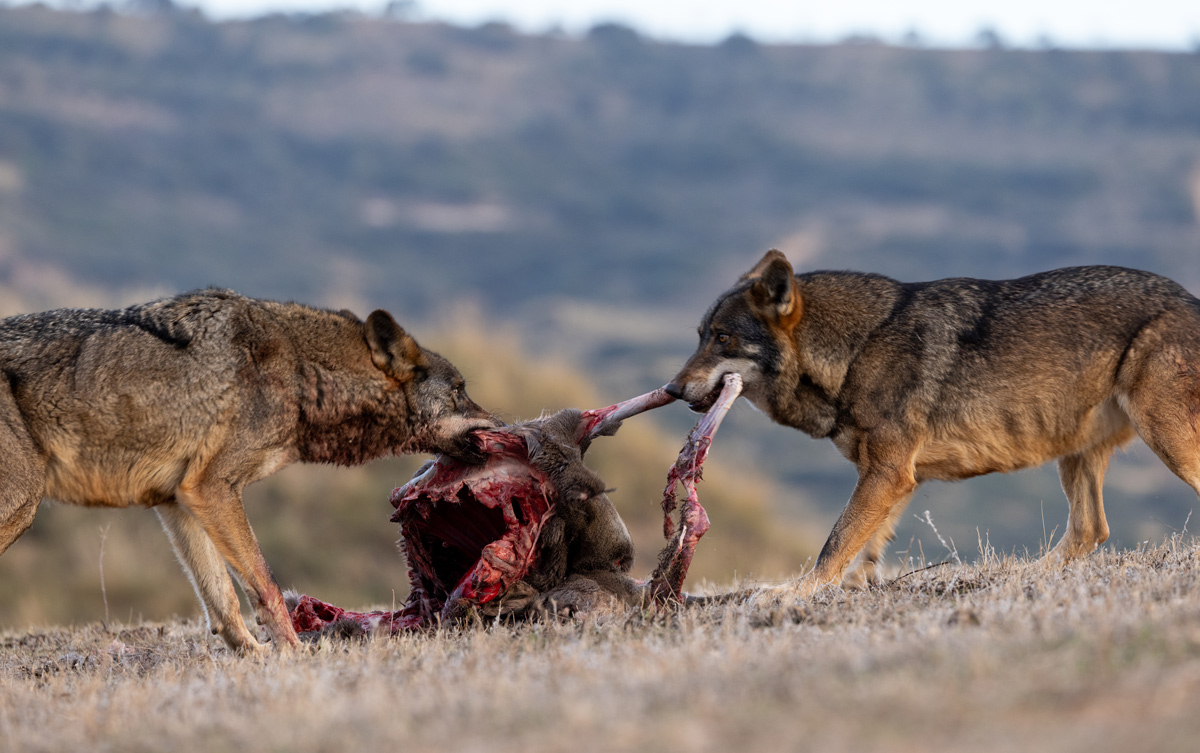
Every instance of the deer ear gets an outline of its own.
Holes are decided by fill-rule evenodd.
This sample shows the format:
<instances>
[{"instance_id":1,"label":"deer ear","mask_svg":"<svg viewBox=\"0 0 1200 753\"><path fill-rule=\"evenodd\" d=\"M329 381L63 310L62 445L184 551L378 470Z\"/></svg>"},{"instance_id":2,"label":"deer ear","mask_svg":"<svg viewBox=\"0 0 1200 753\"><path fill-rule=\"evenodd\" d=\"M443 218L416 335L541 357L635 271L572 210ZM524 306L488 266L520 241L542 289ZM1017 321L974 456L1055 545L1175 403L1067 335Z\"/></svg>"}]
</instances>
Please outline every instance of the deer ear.
<instances>
[{"instance_id":1,"label":"deer ear","mask_svg":"<svg viewBox=\"0 0 1200 753\"><path fill-rule=\"evenodd\" d=\"M802 311L802 302L792 267L783 254L777 251L770 251L763 259L744 279L753 280L750 290L751 300L754 307L768 322L772 322L785 329L792 329L799 321Z\"/></svg>"},{"instance_id":2,"label":"deer ear","mask_svg":"<svg viewBox=\"0 0 1200 753\"><path fill-rule=\"evenodd\" d=\"M403 330L389 313L383 310L376 310L368 316L365 327L366 340L371 352L372 360L376 367L403 381L411 378L417 369L423 368L427 365L421 348L414 339Z\"/></svg>"},{"instance_id":3,"label":"deer ear","mask_svg":"<svg viewBox=\"0 0 1200 753\"><path fill-rule=\"evenodd\" d=\"M771 249L764 255L756 265L740 277L739 281L747 281L761 278L765 270L774 262L781 261L787 264L787 259L783 253L775 249Z\"/></svg>"}]
</instances>

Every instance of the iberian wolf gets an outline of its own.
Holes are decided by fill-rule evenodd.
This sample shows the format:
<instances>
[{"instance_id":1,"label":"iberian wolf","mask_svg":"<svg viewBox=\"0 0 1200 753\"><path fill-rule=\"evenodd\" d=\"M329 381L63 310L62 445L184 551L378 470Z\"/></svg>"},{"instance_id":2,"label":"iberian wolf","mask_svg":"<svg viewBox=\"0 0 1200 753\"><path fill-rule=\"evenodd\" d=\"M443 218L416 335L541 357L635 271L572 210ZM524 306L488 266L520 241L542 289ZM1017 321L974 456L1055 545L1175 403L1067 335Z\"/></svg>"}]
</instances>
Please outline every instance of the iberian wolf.
<instances>
[{"instance_id":1,"label":"iberian wolf","mask_svg":"<svg viewBox=\"0 0 1200 753\"><path fill-rule=\"evenodd\" d=\"M467 397L460 372L447 360L419 346L384 310L374 311L364 323L353 314L248 298L227 291L204 290L117 310L59 310L0 319L0 554L29 527L43 496L83 506L153 506L203 606L211 629L235 649L252 650L261 646L244 625L227 565L237 577L272 640L291 645L298 642L280 593L247 520L241 498L243 487L295 461L356 464L394 453L467 451L469 431L500 424Z\"/></svg>"},{"instance_id":2,"label":"iberian wolf","mask_svg":"<svg viewBox=\"0 0 1200 753\"><path fill-rule=\"evenodd\" d=\"M795 273L782 253L771 251L710 307L699 325L699 346L666 390L702 412L716 399L725 373L740 373L746 397L774 421L831 441L858 469L858 483L810 573L792 591L802 597L841 581L851 561L862 552L862 576L872 578L899 516L919 483L929 479L953 480L1035 466L1055 458L1069 505L1068 527L1049 556L1064 561L1089 553L1109 537L1100 490L1111 452L1139 435L1171 470L1200 494L1200 301L1175 282L1148 272L1108 266L1066 268L1006 281L961 278L906 284L879 275L844 272Z\"/></svg>"}]
</instances>

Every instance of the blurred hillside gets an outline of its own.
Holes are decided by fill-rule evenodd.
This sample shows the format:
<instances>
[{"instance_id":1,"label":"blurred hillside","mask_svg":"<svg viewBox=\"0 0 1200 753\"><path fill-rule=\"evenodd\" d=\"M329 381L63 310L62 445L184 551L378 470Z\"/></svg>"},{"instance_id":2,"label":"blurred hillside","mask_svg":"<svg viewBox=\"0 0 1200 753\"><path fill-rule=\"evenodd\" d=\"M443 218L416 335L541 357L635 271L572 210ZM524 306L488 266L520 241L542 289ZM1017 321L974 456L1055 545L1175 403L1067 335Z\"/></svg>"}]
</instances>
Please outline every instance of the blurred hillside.
<instances>
[{"instance_id":1,"label":"blurred hillside","mask_svg":"<svg viewBox=\"0 0 1200 753\"><path fill-rule=\"evenodd\" d=\"M518 412L523 384L548 389L564 372L533 383L547 363L565 364L584 388L533 408L610 403L666 382L694 345L694 326L710 300L772 245L784 250L798 268L856 268L911 279L951 276L1008 277L1068 264L1117 263L1159 271L1200 292L1200 55L1132 51L934 50L859 42L828 46L764 46L739 35L711 47L658 43L622 26L598 26L583 38L519 35L500 23L470 29L340 13L215 23L165 0L145 1L137 13L0 7L0 314L63 305L103 305L216 283L248 293L355 309L389 308L418 333L444 331L463 301L475 307L480 344L503 343L505 357L530 366L482 402L496 410ZM736 481L776 516L827 530L853 486L853 470L834 450L740 407L722 429L718 454L749 470ZM911 512L931 510L940 530L969 555L981 535L1001 550L1039 547L1066 518L1053 469L922 488ZM1106 491L1115 544L1126 545L1181 528L1197 500L1141 446L1114 464ZM359 482L378 501L403 473L381 466L321 487L333 498ZM941 547L928 527L907 516L894 550ZM693 418L672 407L646 423L665 422L668 457ZM322 485L295 468L279 482L287 495ZM481 390L494 372L490 362L475 373ZM0 573L12 571L16 548L0 560ZM380 556L393 557L387 526ZM759 481L778 491L751 493ZM341 524L315 528L331 536Z\"/></svg>"}]
</instances>

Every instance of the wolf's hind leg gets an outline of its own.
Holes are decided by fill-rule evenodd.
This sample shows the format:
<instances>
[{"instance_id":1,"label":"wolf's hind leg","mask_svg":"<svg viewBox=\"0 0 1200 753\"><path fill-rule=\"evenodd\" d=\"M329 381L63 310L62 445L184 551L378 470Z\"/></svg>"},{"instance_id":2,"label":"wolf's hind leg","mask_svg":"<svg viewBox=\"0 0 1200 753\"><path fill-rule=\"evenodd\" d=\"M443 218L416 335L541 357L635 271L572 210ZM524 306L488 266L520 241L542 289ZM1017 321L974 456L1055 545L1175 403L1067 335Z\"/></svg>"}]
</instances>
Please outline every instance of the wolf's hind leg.
<instances>
[{"instance_id":1,"label":"wolf's hind leg","mask_svg":"<svg viewBox=\"0 0 1200 753\"><path fill-rule=\"evenodd\" d=\"M45 467L27 430L6 382L0 382L0 555L29 528L45 491Z\"/></svg>"},{"instance_id":2,"label":"wolf's hind leg","mask_svg":"<svg viewBox=\"0 0 1200 753\"><path fill-rule=\"evenodd\" d=\"M200 601L212 632L221 636L231 648L251 651L264 648L247 629L242 618L239 601L227 571L225 562L200 524L189 511L175 501L157 506L155 510L184 570Z\"/></svg>"},{"instance_id":3,"label":"wolf's hind leg","mask_svg":"<svg viewBox=\"0 0 1200 753\"><path fill-rule=\"evenodd\" d=\"M1058 467L1061 484L1070 504L1066 532L1046 556L1050 559L1065 562L1087 555L1108 539L1109 531L1103 505L1102 486L1112 449L1107 445L1058 459Z\"/></svg>"}]
</instances>

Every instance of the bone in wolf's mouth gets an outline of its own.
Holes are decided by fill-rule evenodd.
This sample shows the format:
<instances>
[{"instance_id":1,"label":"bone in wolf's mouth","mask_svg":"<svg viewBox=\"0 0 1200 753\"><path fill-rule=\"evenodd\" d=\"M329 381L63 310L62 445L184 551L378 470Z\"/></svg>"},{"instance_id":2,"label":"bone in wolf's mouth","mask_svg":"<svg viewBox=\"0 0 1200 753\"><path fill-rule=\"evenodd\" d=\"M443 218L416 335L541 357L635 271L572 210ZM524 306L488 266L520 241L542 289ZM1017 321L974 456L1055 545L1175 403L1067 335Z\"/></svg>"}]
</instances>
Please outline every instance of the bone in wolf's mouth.
<instances>
[{"instance_id":1,"label":"bone in wolf's mouth","mask_svg":"<svg viewBox=\"0 0 1200 753\"><path fill-rule=\"evenodd\" d=\"M696 485L701 478L702 465L706 459L716 431L742 390L741 375L731 373L724 376L720 390L705 414L692 429L676 461L669 471L662 501L664 516L664 536L669 543L660 553L659 564L649 584L654 597L670 596L679 598L697 543L711 526L705 509L700 505ZM683 486L684 495L678 527L671 516L678 503L676 488Z\"/></svg>"},{"instance_id":2,"label":"bone in wolf's mouth","mask_svg":"<svg viewBox=\"0 0 1200 753\"><path fill-rule=\"evenodd\" d=\"M697 413L706 413L710 411L721 397L725 391L731 377L736 377L738 380L738 389L740 393L742 383L740 375L732 372L723 375L709 393L697 400L687 404L690 410Z\"/></svg>"},{"instance_id":3,"label":"bone in wolf's mouth","mask_svg":"<svg viewBox=\"0 0 1200 753\"><path fill-rule=\"evenodd\" d=\"M411 592L402 610L356 614L306 596L290 598L294 626L299 633L333 629L352 632L393 631L431 626L460 617L473 608L490 615L515 614L546 603L546 598L571 600L580 587L589 592L603 591L618 602L659 601L682 597L682 587L697 543L710 526L694 489L714 433L740 391L740 378L731 374L713 409L697 423L669 475L663 501L667 544L650 579L646 583L627 576L633 545L604 491L603 482L582 464L582 454L595 437L614 434L622 420L673 401L663 388L600 410L561 412L550 417L498 429L475 431L473 441L486 460L480 465L440 455L390 498L396 511L391 520L402 524L402 547L408 560ZM686 490L677 528L672 520L677 484ZM591 522L586 529L572 523L582 517ZM579 505L590 506L582 516L577 514Z\"/></svg>"}]
</instances>

